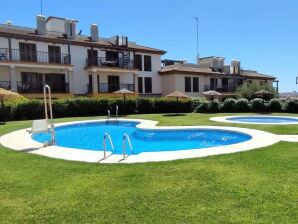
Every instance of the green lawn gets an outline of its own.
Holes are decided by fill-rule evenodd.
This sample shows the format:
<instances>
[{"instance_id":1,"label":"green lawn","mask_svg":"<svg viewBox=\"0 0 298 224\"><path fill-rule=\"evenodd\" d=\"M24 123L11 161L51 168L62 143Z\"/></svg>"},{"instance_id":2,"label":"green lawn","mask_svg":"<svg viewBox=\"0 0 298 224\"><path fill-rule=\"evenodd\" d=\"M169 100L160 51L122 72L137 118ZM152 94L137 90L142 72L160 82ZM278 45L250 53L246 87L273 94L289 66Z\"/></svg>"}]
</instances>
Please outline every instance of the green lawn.
<instances>
[{"instance_id":1,"label":"green lawn","mask_svg":"<svg viewBox=\"0 0 298 224\"><path fill-rule=\"evenodd\" d=\"M175 223L298 223L298 143L281 142L263 149L233 154L167 162L136 164L128 165L122 164L106 165L64 161L13 151L0 146L0 223ZM224 115L188 114L184 116L174 117L158 115L134 115L128 117L159 120L161 125L229 125L208 121L208 117ZM281 126L245 125L237 125L231 124L231 126L248 127L283 134L298 134L298 125ZM0 135L18 129L30 126L30 121L8 122L0 128ZM87 118L71 118L69 119L60 119L57 121L81 120Z\"/></svg>"}]
</instances>

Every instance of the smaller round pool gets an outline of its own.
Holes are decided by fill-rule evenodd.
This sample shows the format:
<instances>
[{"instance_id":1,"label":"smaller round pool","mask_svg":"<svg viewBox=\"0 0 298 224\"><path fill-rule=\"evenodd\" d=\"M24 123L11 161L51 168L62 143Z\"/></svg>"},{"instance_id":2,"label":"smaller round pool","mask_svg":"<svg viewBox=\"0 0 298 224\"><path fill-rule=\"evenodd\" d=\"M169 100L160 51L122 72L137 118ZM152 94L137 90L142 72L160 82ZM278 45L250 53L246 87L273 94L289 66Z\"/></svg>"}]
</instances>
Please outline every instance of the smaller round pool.
<instances>
[{"instance_id":1,"label":"smaller round pool","mask_svg":"<svg viewBox=\"0 0 298 224\"><path fill-rule=\"evenodd\" d=\"M217 117L211 118L211 120L216 121L222 122L237 123L257 124L271 124L269 125L276 124L282 125L291 124L298 124L298 117L277 116L268 116L262 115L248 116L242 115L244 116L235 116L221 117Z\"/></svg>"}]
</instances>

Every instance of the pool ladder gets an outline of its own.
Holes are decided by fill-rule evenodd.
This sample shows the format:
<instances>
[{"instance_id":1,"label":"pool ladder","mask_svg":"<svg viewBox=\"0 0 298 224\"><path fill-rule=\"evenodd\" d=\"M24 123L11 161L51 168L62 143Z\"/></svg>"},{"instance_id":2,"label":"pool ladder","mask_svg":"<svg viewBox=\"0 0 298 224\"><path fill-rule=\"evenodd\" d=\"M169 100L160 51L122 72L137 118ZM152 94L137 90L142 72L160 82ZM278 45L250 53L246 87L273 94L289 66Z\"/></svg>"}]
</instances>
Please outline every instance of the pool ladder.
<instances>
[{"instance_id":1,"label":"pool ladder","mask_svg":"<svg viewBox=\"0 0 298 224\"><path fill-rule=\"evenodd\" d=\"M123 161L126 157L126 142L127 142L130 148L132 155L133 153L133 149L129 135L126 133L124 133L123 138L122 150L123 156Z\"/></svg>"},{"instance_id":2,"label":"pool ladder","mask_svg":"<svg viewBox=\"0 0 298 224\"><path fill-rule=\"evenodd\" d=\"M124 133L123 138L122 151L123 157L122 161L123 160L125 159L127 154L126 151L126 145L128 142L128 145L130 149L131 154L133 154L133 149L129 135L126 133ZM104 158L102 159L106 159L107 157L107 142L108 140L110 144L112 149L112 153L114 153L115 150L113 142L111 137L110 134L106 133L104 135L103 144Z\"/></svg>"},{"instance_id":3,"label":"pool ladder","mask_svg":"<svg viewBox=\"0 0 298 224\"><path fill-rule=\"evenodd\" d=\"M115 115L115 116L116 119L114 120L118 121L118 114L119 108L120 107L116 106ZM109 123L111 116L111 112L109 109L107 112L107 120Z\"/></svg>"},{"instance_id":4,"label":"pool ladder","mask_svg":"<svg viewBox=\"0 0 298 224\"><path fill-rule=\"evenodd\" d=\"M106 153L107 155L106 151L107 153L107 140L109 140L110 146L111 144L112 152L113 153L115 151L113 142L111 137L110 134L106 133L104 135L103 146L104 156L104 160L107 156Z\"/></svg>"}]
</instances>

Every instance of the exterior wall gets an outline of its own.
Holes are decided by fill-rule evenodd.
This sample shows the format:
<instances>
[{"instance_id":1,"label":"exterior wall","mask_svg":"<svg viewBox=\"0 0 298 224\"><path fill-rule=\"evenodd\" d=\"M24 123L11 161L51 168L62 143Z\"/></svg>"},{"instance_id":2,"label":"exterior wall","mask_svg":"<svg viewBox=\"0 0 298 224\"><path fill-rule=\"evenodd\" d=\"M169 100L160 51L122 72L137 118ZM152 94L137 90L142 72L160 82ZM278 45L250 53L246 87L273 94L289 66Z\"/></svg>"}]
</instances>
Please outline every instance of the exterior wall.
<instances>
[{"instance_id":1,"label":"exterior wall","mask_svg":"<svg viewBox=\"0 0 298 224\"><path fill-rule=\"evenodd\" d=\"M9 48L8 39L3 37L0 37L0 48Z\"/></svg>"},{"instance_id":2,"label":"exterior wall","mask_svg":"<svg viewBox=\"0 0 298 224\"><path fill-rule=\"evenodd\" d=\"M170 93L175 91L179 91L191 97L197 97L202 96L202 92L204 92L204 86L207 85L206 82L210 82L208 77L204 76L194 75L174 74L170 74L172 75L162 75L162 95L164 96ZM190 77L191 79L191 91L193 90L193 77L195 77L199 78L199 92L189 92L185 92L185 77Z\"/></svg>"},{"instance_id":3,"label":"exterior wall","mask_svg":"<svg viewBox=\"0 0 298 224\"><path fill-rule=\"evenodd\" d=\"M7 66L0 66L0 81L10 81L10 76L9 67Z\"/></svg>"},{"instance_id":4,"label":"exterior wall","mask_svg":"<svg viewBox=\"0 0 298 224\"><path fill-rule=\"evenodd\" d=\"M138 73L138 77L142 77L143 79L143 87L145 86L144 83L144 78L147 77L151 77L152 79L152 94L158 94L162 93L162 89L161 78L158 72L161 68L161 56L159 55L149 54L145 54L136 52L136 54L142 55L143 66L142 71L139 71ZM152 56L151 57L152 67L152 71L150 72L144 71L144 55ZM144 91L144 88L143 89Z\"/></svg>"},{"instance_id":5,"label":"exterior wall","mask_svg":"<svg viewBox=\"0 0 298 224\"><path fill-rule=\"evenodd\" d=\"M70 46L71 58L71 64L74 65L73 70L73 77L74 93L77 94L86 94L88 91L87 87L88 81L88 74L84 68L85 68L86 64L87 52L87 48L82 47L78 46Z\"/></svg>"},{"instance_id":6,"label":"exterior wall","mask_svg":"<svg viewBox=\"0 0 298 224\"><path fill-rule=\"evenodd\" d=\"M62 32L63 34L65 31L65 20L62 19L52 18L46 23L46 29L50 31Z\"/></svg>"}]
</instances>

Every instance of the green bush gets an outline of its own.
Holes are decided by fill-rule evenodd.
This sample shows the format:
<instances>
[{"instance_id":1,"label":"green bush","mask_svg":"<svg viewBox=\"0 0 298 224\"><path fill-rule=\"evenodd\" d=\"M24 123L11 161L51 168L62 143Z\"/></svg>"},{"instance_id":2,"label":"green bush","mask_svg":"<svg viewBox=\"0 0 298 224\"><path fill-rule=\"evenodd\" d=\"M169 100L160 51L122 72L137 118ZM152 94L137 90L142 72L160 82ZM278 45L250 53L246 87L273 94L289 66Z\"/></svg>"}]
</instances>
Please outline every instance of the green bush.
<instances>
[{"instance_id":1,"label":"green bush","mask_svg":"<svg viewBox=\"0 0 298 224\"><path fill-rule=\"evenodd\" d=\"M293 113L298 113L298 99L291 98L293 99L288 99L285 104L285 108L286 112Z\"/></svg>"},{"instance_id":2,"label":"green bush","mask_svg":"<svg viewBox=\"0 0 298 224\"><path fill-rule=\"evenodd\" d=\"M266 105L264 100L259 98L256 98L251 101L252 111L257 112L266 112L267 110Z\"/></svg>"},{"instance_id":3,"label":"green bush","mask_svg":"<svg viewBox=\"0 0 298 224\"><path fill-rule=\"evenodd\" d=\"M202 102L206 101L206 99L201 97L194 97L192 98L193 104L193 108L197 108Z\"/></svg>"},{"instance_id":4,"label":"green bush","mask_svg":"<svg viewBox=\"0 0 298 224\"><path fill-rule=\"evenodd\" d=\"M220 112L221 106L220 102L216 99L215 99L211 101L210 106L210 112L212 113L216 113Z\"/></svg>"},{"instance_id":5,"label":"green bush","mask_svg":"<svg viewBox=\"0 0 298 224\"><path fill-rule=\"evenodd\" d=\"M115 115L116 111L116 106L118 106L118 114L121 115L131 114L136 113L136 102L135 98L127 98L126 97L125 102L123 98L112 98L110 99L109 100L109 108L111 112L112 115Z\"/></svg>"},{"instance_id":6,"label":"green bush","mask_svg":"<svg viewBox=\"0 0 298 224\"><path fill-rule=\"evenodd\" d=\"M150 98L141 98L137 99L137 109L138 113L143 114L147 114L154 113L155 111L154 99Z\"/></svg>"},{"instance_id":7,"label":"green bush","mask_svg":"<svg viewBox=\"0 0 298 224\"><path fill-rule=\"evenodd\" d=\"M44 105L42 100L29 100L27 101L23 101L13 104L12 103L11 111L11 115L7 117L10 117L14 120L24 120L39 119L40 117L44 117Z\"/></svg>"},{"instance_id":8,"label":"green bush","mask_svg":"<svg viewBox=\"0 0 298 224\"><path fill-rule=\"evenodd\" d=\"M208 101L204 101L202 102L195 108L195 112L198 113L206 113L210 112L210 104L212 104Z\"/></svg>"},{"instance_id":9,"label":"green bush","mask_svg":"<svg viewBox=\"0 0 298 224\"><path fill-rule=\"evenodd\" d=\"M236 105L237 107L237 111L234 112L250 112L251 110L251 106L249 101L245 98L241 98L237 100Z\"/></svg>"},{"instance_id":10,"label":"green bush","mask_svg":"<svg viewBox=\"0 0 298 224\"><path fill-rule=\"evenodd\" d=\"M281 112L282 110L282 104L280 100L275 98L273 100L272 98L269 102L269 110L272 112Z\"/></svg>"},{"instance_id":11,"label":"green bush","mask_svg":"<svg viewBox=\"0 0 298 224\"><path fill-rule=\"evenodd\" d=\"M222 105L222 111L225 112L236 112L237 110L237 100L233 98L229 98L225 100Z\"/></svg>"},{"instance_id":12,"label":"green bush","mask_svg":"<svg viewBox=\"0 0 298 224\"><path fill-rule=\"evenodd\" d=\"M192 101L190 100L183 100L179 99L177 104L177 100L175 99L157 98L155 98L154 103L155 113L176 113L174 112L183 113L193 112L193 108Z\"/></svg>"}]
</instances>

